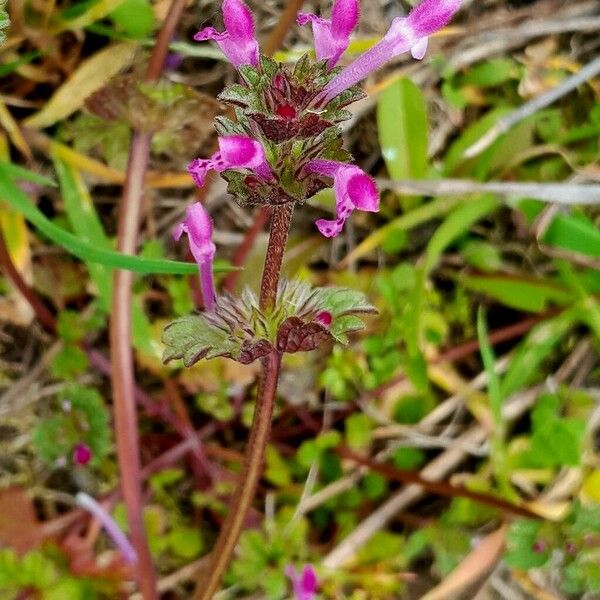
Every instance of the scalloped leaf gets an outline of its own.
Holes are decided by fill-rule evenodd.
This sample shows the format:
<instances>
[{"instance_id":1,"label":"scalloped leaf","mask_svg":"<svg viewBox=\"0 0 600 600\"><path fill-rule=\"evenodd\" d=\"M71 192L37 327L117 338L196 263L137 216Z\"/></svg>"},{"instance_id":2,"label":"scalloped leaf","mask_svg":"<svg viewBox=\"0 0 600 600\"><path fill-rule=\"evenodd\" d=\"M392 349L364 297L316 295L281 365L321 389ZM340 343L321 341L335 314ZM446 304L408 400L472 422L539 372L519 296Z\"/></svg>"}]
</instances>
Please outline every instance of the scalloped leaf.
<instances>
[{"instance_id":1,"label":"scalloped leaf","mask_svg":"<svg viewBox=\"0 0 600 600\"><path fill-rule=\"evenodd\" d=\"M185 367L190 367L202 358L210 359L218 356L233 355L239 352L240 346L239 342L231 340L228 332L209 324L203 315L190 315L176 320L165 328L162 340L166 347L163 356L163 363L175 359L183 359Z\"/></svg>"}]
</instances>

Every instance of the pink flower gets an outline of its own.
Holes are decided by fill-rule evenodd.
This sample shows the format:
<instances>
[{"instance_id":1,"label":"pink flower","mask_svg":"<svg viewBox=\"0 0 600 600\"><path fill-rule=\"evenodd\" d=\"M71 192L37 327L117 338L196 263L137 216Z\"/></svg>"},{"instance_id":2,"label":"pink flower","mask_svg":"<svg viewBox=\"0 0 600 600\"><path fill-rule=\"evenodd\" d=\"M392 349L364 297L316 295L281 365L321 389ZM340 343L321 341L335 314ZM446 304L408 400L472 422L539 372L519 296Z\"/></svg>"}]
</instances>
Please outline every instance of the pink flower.
<instances>
[{"instance_id":1,"label":"pink flower","mask_svg":"<svg viewBox=\"0 0 600 600\"><path fill-rule=\"evenodd\" d=\"M205 310L210 311L214 310L216 295L213 274L213 260L216 248L212 240L213 228L212 221L202 204L197 202L188 207L186 211L186 218L173 230L173 236L176 241L180 239L183 233L187 233L191 253L199 266L200 281Z\"/></svg>"},{"instance_id":2,"label":"pink flower","mask_svg":"<svg viewBox=\"0 0 600 600\"><path fill-rule=\"evenodd\" d=\"M428 37L446 25L460 7L460 0L424 0L421 4L411 11L406 18L399 17L393 20L390 28L381 41L359 57L347 67L325 87L325 94L319 99L327 103L343 91L356 84L373 72L395 57L410 50L414 58L422 59L426 53Z\"/></svg>"},{"instance_id":3,"label":"pink flower","mask_svg":"<svg viewBox=\"0 0 600 600\"><path fill-rule=\"evenodd\" d=\"M80 466L84 466L89 463L93 456L92 450L89 446L84 443L78 443L75 447L73 451L73 460L76 465Z\"/></svg>"},{"instance_id":4,"label":"pink flower","mask_svg":"<svg viewBox=\"0 0 600 600\"><path fill-rule=\"evenodd\" d=\"M296 570L293 566L289 565L286 569L286 575L290 578L295 599L296 600L314 600L318 584L316 573L312 565L305 565L301 574L298 574Z\"/></svg>"},{"instance_id":5,"label":"pink flower","mask_svg":"<svg viewBox=\"0 0 600 600\"><path fill-rule=\"evenodd\" d=\"M307 170L333 178L336 206L336 220L319 219L316 223L317 228L325 237L334 237L340 233L346 220L355 209L372 212L377 212L379 208L379 196L377 187L373 179L356 166L329 160L314 160L307 164Z\"/></svg>"},{"instance_id":6,"label":"pink flower","mask_svg":"<svg viewBox=\"0 0 600 600\"><path fill-rule=\"evenodd\" d=\"M311 13L298 13L297 23L301 26L311 22L312 24L317 60L328 60L328 68L333 68L349 45L350 36L357 24L359 16L359 0L335 0L332 11L331 19L325 19Z\"/></svg>"},{"instance_id":7,"label":"pink flower","mask_svg":"<svg viewBox=\"0 0 600 600\"><path fill-rule=\"evenodd\" d=\"M271 171L266 159L263 147L259 142L247 136L231 135L218 138L219 150L208 159L196 159L189 164L187 170L192 176L196 184L201 188L204 184L206 175L209 170L214 170L218 172L222 172L229 169L244 168L252 169L263 179L271 179Z\"/></svg>"},{"instance_id":8,"label":"pink flower","mask_svg":"<svg viewBox=\"0 0 600 600\"><path fill-rule=\"evenodd\" d=\"M214 40L233 65L237 67L244 65L259 66L259 49L255 34L255 26L252 14L247 5L241 0L223 0L222 9L225 27L225 31L221 33L210 27L200 30L193 38L198 41Z\"/></svg>"}]
</instances>

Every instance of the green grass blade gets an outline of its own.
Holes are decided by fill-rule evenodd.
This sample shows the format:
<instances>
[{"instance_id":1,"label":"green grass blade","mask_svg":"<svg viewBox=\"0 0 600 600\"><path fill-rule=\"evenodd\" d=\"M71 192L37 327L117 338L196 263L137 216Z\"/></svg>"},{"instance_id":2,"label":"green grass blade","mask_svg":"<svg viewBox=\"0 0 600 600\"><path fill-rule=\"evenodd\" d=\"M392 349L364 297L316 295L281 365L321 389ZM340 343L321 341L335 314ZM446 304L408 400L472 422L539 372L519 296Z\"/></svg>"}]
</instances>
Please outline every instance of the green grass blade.
<instances>
[{"instance_id":1,"label":"green grass blade","mask_svg":"<svg viewBox=\"0 0 600 600\"><path fill-rule=\"evenodd\" d=\"M146 274L167 274L184 275L195 274L198 270L196 264L191 263L158 259L145 259L99 248L82 240L78 237L51 222L46 216L33 205L28 197L14 182L4 167L4 163L0 163L0 198L25 217L30 223L51 240L71 254L83 260L96 263L115 268ZM223 265L215 265L215 272L230 272L231 267Z\"/></svg>"},{"instance_id":2,"label":"green grass blade","mask_svg":"<svg viewBox=\"0 0 600 600\"><path fill-rule=\"evenodd\" d=\"M64 206L72 229L79 238L102 249L112 251L111 244L104 231L87 188L79 172L56 157L53 158L60 184ZM112 294L112 271L103 265L86 261L90 276L97 287L101 306L105 310L109 310Z\"/></svg>"}]
</instances>

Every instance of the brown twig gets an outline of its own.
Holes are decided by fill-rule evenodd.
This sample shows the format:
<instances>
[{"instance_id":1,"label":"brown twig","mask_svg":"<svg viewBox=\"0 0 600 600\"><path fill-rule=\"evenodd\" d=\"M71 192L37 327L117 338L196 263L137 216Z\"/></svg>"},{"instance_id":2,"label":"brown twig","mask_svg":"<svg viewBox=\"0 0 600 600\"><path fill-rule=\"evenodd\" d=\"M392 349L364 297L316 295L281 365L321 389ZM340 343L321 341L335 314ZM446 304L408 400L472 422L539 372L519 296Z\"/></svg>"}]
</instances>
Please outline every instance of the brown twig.
<instances>
[{"instance_id":1,"label":"brown twig","mask_svg":"<svg viewBox=\"0 0 600 600\"><path fill-rule=\"evenodd\" d=\"M536 325L558 314L561 309L551 309L539 315L534 316L509 326L497 330L491 333L489 337L491 345L495 346L503 342L509 341L520 337L529 331ZM427 362L431 365L447 362L455 362L460 361L479 351L480 345L478 340L470 340L441 353ZM406 374L402 373L372 390L365 392L362 397L364 399L374 398L402 382L406 379Z\"/></svg>"},{"instance_id":2,"label":"brown twig","mask_svg":"<svg viewBox=\"0 0 600 600\"><path fill-rule=\"evenodd\" d=\"M114 275L113 284L112 315L110 330L111 359L113 364L112 383L117 449L122 491L126 507L131 538L138 556L138 583L144 600L155 600L157 596L155 569L146 538L143 521L141 488L142 482L139 449L138 426L135 397L134 362L131 346L132 325L131 318L133 272L117 270ZM135 131L130 150L126 179L119 211L117 245L120 252L133 255L137 249L139 226L141 218L143 190L150 152L151 135ZM170 41L185 6L185 0L173 0L167 17L160 32L147 69L146 78L148 82L156 81L162 72Z\"/></svg>"},{"instance_id":3,"label":"brown twig","mask_svg":"<svg viewBox=\"0 0 600 600\"><path fill-rule=\"evenodd\" d=\"M422 477L418 471L405 471L386 464L377 462L369 458L361 456L345 447L341 447L336 451L341 457L367 467L371 470L380 474L390 480L402 483L418 485L428 492L447 497L462 497L491 506L507 513L531 519L541 519L539 515L525 507L513 504L502 499L491 495L472 491L462 486L455 486L442 482L429 480Z\"/></svg>"}]
</instances>

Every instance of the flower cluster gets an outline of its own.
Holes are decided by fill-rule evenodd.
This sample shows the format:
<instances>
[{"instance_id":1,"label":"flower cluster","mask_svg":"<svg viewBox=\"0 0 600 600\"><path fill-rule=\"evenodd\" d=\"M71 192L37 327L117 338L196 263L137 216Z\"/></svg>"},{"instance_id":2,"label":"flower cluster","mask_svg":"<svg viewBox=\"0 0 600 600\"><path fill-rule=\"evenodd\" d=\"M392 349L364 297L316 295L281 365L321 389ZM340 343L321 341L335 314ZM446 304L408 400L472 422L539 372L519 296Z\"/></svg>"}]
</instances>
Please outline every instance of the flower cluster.
<instances>
[{"instance_id":1,"label":"flower cluster","mask_svg":"<svg viewBox=\"0 0 600 600\"><path fill-rule=\"evenodd\" d=\"M349 163L351 156L342 148L340 122L349 117L345 107L363 96L356 84L388 61L402 53L410 51L418 60L425 55L428 37L447 23L460 6L460 0L425 0L405 18L396 18L381 41L345 68L335 67L349 44L350 37L359 20L359 0L334 0L330 19L307 13L299 13L297 21L300 25L311 24L314 35L316 62L306 55L291 69L260 54L252 13L242 0L223 0L222 8L225 31L219 32L211 26L202 30L193 38L198 41L214 40L239 72L241 82L226 89L219 98L234 108L236 121L219 116L216 121L220 148L210 159L195 159L188 168L198 186L203 186L208 170L216 170L228 181L230 193L241 203L275 205L291 202L302 203L324 188L333 185L336 201L336 218L332 220L319 219L315 225L324 236L331 237L340 233L346 220L354 210L378 211L379 197L375 182L358 167Z\"/></svg>"},{"instance_id":2,"label":"flower cluster","mask_svg":"<svg viewBox=\"0 0 600 600\"><path fill-rule=\"evenodd\" d=\"M428 37L445 25L459 8L460 0L425 0L404 18L396 18L382 40L343 69L336 64L347 48L359 18L359 0L334 0L330 19L302 12L296 20L300 26L311 24L314 36L316 60L306 54L292 67L277 62L261 54L256 38L253 15L242 0L222 0L224 32L208 26L195 35L197 41L214 40L237 69L240 82L227 87L218 98L233 108L235 120L222 116L215 118L219 149L209 158L198 158L190 163L188 169L197 185L203 187L208 171L217 171L228 183L228 191L240 204L279 206L292 203L301 204L323 189L333 186L336 214L334 219L317 219L316 226L325 237L336 237L342 230L345 222L355 210L375 212L379 209L379 194L374 180L351 161L351 156L343 147L340 123L351 116L346 107L364 96L357 84L372 72L399 54L410 51L415 58L423 58L427 49ZM345 341L347 332L362 327L357 315L371 311L372 307L349 291L320 289L312 291L286 285L281 286L276 301L287 309L262 311L251 292L238 299L227 297L217 300L211 271L215 248L212 239L212 221L202 205L197 203L188 208L185 219L174 231L175 240L187 233L192 254L199 266L205 313L179 319L166 328L163 340L167 347L164 359L183 358L187 367L201 358L224 356L249 363L274 350L281 353L311 350L328 340Z\"/></svg>"}]
</instances>

